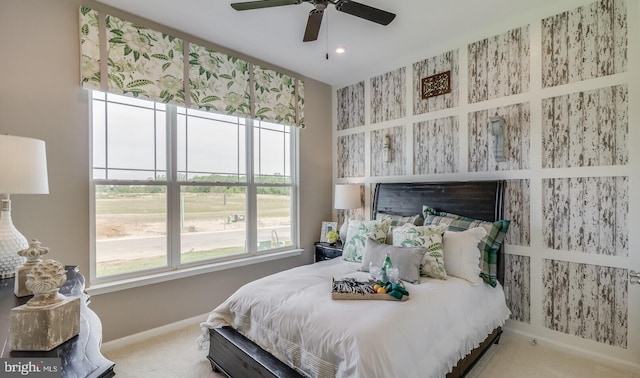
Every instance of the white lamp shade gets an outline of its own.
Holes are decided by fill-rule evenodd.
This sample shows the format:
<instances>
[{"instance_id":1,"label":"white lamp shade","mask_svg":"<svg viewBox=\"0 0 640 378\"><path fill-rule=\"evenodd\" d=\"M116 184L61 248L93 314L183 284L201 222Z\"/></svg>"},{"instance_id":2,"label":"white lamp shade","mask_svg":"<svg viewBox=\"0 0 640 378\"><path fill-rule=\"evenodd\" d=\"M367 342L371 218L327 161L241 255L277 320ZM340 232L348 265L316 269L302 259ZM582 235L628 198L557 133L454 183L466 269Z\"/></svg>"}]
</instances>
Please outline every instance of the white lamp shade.
<instances>
[{"instance_id":1,"label":"white lamp shade","mask_svg":"<svg viewBox=\"0 0 640 378\"><path fill-rule=\"evenodd\" d=\"M361 207L360 185L350 184L346 184L342 185L335 185L334 202L334 209L353 209Z\"/></svg>"},{"instance_id":2,"label":"white lamp shade","mask_svg":"<svg viewBox=\"0 0 640 378\"><path fill-rule=\"evenodd\" d=\"M48 194L49 190L48 185L48 180L45 142L41 140L30 138L6 135L0 135L0 193L9 194Z\"/></svg>"}]
</instances>

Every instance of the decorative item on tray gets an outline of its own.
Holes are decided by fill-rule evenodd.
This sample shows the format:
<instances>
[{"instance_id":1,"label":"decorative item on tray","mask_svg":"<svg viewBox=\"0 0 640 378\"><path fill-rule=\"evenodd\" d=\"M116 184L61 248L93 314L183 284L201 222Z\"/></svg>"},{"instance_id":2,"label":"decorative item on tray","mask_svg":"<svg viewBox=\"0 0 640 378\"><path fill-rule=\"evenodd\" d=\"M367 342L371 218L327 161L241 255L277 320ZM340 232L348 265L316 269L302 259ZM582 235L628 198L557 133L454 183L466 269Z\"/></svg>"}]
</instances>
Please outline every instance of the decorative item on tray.
<instances>
[{"instance_id":1,"label":"decorative item on tray","mask_svg":"<svg viewBox=\"0 0 640 378\"><path fill-rule=\"evenodd\" d=\"M393 300L404 301L408 300L409 293L399 280L397 283L369 280L364 280L356 278L339 278L341 279L332 278L332 299L357 300L363 299L366 300Z\"/></svg>"}]
</instances>

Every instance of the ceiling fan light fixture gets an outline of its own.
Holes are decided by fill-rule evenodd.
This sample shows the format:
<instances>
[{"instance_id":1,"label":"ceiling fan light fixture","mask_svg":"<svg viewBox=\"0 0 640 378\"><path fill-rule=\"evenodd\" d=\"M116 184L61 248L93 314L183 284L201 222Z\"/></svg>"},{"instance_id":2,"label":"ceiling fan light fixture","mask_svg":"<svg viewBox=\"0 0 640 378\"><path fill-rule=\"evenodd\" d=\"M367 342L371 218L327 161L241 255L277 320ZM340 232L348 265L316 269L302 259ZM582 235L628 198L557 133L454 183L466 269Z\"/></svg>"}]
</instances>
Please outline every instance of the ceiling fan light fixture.
<instances>
[{"instance_id":1,"label":"ceiling fan light fixture","mask_svg":"<svg viewBox=\"0 0 640 378\"><path fill-rule=\"evenodd\" d=\"M338 46L335 50L336 53L339 54L344 54L346 52L346 48L343 46Z\"/></svg>"},{"instance_id":2,"label":"ceiling fan light fixture","mask_svg":"<svg viewBox=\"0 0 640 378\"><path fill-rule=\"evenodd\" d=\"M317 40L325 9L332 3L337 11L352 15L382 25L388 25L396 16L395 14L351 0L255 0L246 2L232 3L231 7L236 10L240 11L264 8L292 5L297 5L303 3L310 3L314 7L309 13L308 19L303 39L303 42L309 42Z\"/></svg>"}]
</instances>

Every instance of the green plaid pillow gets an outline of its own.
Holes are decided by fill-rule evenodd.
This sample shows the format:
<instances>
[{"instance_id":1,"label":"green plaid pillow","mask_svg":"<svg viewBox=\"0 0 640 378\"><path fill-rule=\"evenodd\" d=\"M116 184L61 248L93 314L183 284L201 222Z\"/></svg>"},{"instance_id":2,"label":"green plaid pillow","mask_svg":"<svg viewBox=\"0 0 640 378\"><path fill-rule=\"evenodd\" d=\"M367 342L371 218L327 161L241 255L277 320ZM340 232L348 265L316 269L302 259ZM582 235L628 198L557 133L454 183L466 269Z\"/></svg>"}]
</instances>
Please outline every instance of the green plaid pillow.
<instances>
[{"instance_id":1,"label":"green plaid pillow","mask_svg":"<svg viewBox=\"0 0 640 378\"><path fill-rule=\"evenodd\" d=\"M419 226L423 225L423 219L422 214L418 214L413 216L404 216L398 215L382 212L377 212L374 220L380 220L391 219L391 222L390 226L400 226L407 223Z\"/></svg>"},{"instance_id":2,"label":"green plaid pillow","mask_svg":"<svg viewBox=\"0 0 640 378\"><path fill-rule=\"evenodd\" d=\"M471 228L478 227L482 227L487 231L487 235L482 239L478 246L482 257L481 262L482 264L480 277L487 283L493 287L497 286L497 254L503 242L510 223L508 220L501 220L494 222L488 222L445 212L439 212L432 208L426 205L422 207L425 220L424 225L433 224L449 224L448 231L464 231Z\"/></svg>"},{"instance_id":3,"label":"green plaid pillow","mask_svg":"<svg viewBox=\"0 0 640 378\"><path fill-rule=\"evenodd\" d=\"M387 236L385 243L388 244L393 245L393 229L406 224L410 224L420 226L422 226L424 219L421 214L413 216L404 216L398 215L382 212L376 212L375 219L379 221L382 220L390 219L391 223L388 229Z\"/></svg>"}]
</instances>

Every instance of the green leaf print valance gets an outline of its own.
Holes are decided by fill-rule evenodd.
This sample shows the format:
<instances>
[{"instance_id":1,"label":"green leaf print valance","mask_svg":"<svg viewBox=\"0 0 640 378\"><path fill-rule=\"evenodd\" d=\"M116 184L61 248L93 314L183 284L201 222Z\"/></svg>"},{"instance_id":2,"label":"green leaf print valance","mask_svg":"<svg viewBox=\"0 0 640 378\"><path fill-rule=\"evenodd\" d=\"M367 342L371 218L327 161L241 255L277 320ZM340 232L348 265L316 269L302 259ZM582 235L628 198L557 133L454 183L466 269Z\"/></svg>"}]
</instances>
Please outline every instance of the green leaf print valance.
<instances>
[{"instance_id":1,"label":"green leaf print valance","mask_svg":"<svg viewBox=\"0 0 640 378\"><path fill-rule=\"evenodd\" d=\"M201 45L157 31L87 7L80 7L81 79L82 87L137 97L224 114L257 119L287 125L304 127L303 103L303 81L289 75L259 66Z\"/></svg>"}]
</instances>

